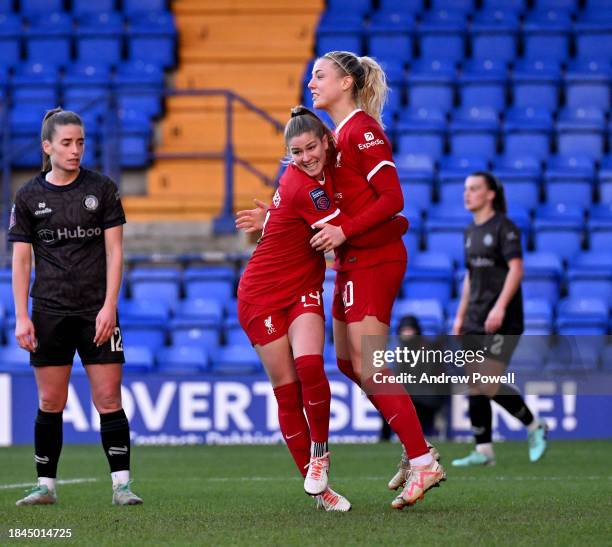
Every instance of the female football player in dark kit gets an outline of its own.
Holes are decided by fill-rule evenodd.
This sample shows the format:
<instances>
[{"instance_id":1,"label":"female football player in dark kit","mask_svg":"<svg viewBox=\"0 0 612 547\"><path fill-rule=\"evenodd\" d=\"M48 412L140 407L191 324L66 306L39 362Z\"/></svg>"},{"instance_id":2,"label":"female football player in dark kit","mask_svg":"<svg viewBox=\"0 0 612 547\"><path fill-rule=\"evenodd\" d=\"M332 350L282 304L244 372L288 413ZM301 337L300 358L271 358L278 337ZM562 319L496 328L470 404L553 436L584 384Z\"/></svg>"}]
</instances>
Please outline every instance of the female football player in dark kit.
<instances>
[{"instance_id":1,"label":"female football player in dark kit","mask_svg":"<svg viewBox=\"0 0 612 547\"><path fill-rule=\"evenodd\" d=\"M466 366L466 373L474 380L474 372L489 376L499 376L504 374L524 328L521 282L523 274L523 263L520 231L506 215L507 208L503 185L492 173L477 172L466 178L464 194L465 207L473 214L473 222L465 229L464 240L466 270L460 302L453 326L453 334L462 336L464 345L470 349L485 351L485 362ZM464 458L453 460L452 466L494 465L495 459L492 443L492 399L525 425L528 431L529 458L533 463L543 456L547 446L545 424L535 418L517 389L512 384L471 381L469 385L469 412L476 443L475 450Z\"/></svg>"},{"instance_id":2,"label":"female football player in dark kit","mask_svg":"<svg viewBox=\"0 0 612 547\"><path fill-rule=\"evenodd\" d=\"M77 350L89 377L93 402L100 415L101 442L110 467L112 482L112 503L118 505L142 504L142 499L130 490L130 437L129 424L121 402L121 382L124 357L121 333L118 321L117 304L122 275L124 213L116 185L108 177L81 167L85 138L83 123L78 114L58 108L47 112L42 123L41 137L43 154L42 172L23 185L17 192L11 214L8 239L13 243L12 277L16 319L15 335L19 345L29 353L38 389L39 406L35 424L35 455L38 483L17 505L56 504L56 473L63 441L62 414L67 401L69 382L74 355ZM28 294L32 264L32 251L35 259L35 279L31 290L32 314L28 312Z\"/></svg>"}]
</instances>

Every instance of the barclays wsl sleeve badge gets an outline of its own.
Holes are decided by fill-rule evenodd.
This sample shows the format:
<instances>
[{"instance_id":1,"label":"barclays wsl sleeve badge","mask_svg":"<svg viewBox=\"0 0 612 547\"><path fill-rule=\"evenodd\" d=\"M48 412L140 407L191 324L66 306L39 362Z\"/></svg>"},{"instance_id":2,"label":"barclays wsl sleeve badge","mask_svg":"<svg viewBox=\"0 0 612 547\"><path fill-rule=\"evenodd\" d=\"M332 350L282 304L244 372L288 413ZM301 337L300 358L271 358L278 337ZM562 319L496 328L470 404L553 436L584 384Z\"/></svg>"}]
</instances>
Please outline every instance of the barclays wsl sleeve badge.
<instances>
[{"instance_id":1,"label":"barclays wsl sleeve badge","mask_svg":"<svg viewBox=\"0 0 612 547\"><path fill-rule=\"evenodd\" d=\"M86 195L83 199L83 205L86 210L90 212L93 212L97 210L99 206L99 201L97 197L93 195L89 194L91 195Z\"/></svg>"},{"instance_id":2,"label":"barclays wsl sleeve badge","mask_svg":"<svg viewBox=\"0 0 612 547\"><path fill-rule=\"evenodd\" d=\"M9 223L9 227L8 229L10 230L15 226L16 222L16 207L14 203L13 204L10 212Z\"/></svg>"}]
</instances>

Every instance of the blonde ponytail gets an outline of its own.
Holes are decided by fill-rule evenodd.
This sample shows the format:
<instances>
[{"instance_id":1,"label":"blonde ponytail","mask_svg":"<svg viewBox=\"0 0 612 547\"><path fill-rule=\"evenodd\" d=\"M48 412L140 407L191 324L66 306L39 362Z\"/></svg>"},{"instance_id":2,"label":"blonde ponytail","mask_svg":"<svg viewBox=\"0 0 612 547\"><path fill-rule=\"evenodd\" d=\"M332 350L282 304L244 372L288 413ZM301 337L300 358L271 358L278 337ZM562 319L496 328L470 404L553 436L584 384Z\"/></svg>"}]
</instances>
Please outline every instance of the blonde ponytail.
<instances>
[{"instance_id":1,"label":"blonde ponytail","mask_svg":"<svg viewBox=\"0 0 612 547\"><path fill-rule=\"evenodd\" d=\"M389 89L388 87L385 73L381 66L371 57L364 56L357 58L364 70L365 76L363 87L357 91L358 105L367 113L378 121L380 125L384 128L382 121L382 112L387 99Z\"/></svg>"}]
</instances>

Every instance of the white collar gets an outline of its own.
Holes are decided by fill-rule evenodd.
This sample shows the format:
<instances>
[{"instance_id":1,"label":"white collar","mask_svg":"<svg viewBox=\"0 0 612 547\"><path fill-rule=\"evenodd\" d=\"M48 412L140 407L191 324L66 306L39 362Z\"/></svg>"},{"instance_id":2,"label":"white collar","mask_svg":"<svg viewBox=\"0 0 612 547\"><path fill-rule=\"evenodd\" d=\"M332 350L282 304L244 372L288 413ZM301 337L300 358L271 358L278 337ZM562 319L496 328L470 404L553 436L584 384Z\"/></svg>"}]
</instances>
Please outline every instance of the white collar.
<instances>
[{"instance_id":1,"label":"white collar","mask_svg":"<svg viewBox=\"0 0 612 547\"><path fill-rule=\"evenodd\" d=\"M357 113L362 111L363 110L359 108L354 110L345 117L337 126L335 130L336 137L339 133L343 126Z\"/></svg>"}]
</instances>

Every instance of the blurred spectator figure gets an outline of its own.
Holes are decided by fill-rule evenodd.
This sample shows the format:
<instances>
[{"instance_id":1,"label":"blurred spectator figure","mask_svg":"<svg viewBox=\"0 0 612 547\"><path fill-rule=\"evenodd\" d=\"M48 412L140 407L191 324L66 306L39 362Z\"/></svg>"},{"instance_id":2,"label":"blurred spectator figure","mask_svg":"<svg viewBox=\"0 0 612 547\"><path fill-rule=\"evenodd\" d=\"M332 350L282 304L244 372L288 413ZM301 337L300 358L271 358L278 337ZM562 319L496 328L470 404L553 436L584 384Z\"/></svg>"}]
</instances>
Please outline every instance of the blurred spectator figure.
<instances>
[{"instance_id":1,"label":"blurred spectator figure","mask_svg":"<svg viewBox=\"0 0 612 547\"><path fill-rule=\"evenodd\" d=\"M419 418L425 436L444 436L446 432L446 423L445 412L449 402L449 387L445 384L422 385L416 384L404 385L411 396ZM433 349L438 346L437 342L423 337L421 327L417 317L410 314L401 318L396 331L399 347L417 350L421 348L428 349ZM418 363L413 367L400 362L395 369L396 373L407 372L415 374L418 379L422 372L435 373L444 370L436 370L441 367L447 370L443 364L432 364ZM380 435L380 441L389 441L392 433L391 429L384 419ZM441 426L437 427L436 420Z\"/></svg>"}]
</instances>

